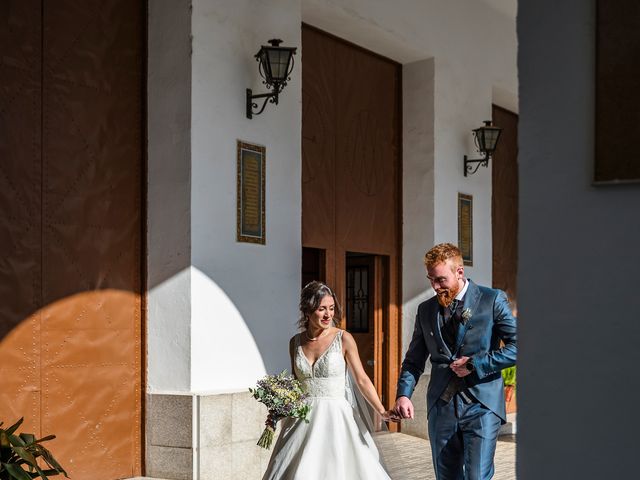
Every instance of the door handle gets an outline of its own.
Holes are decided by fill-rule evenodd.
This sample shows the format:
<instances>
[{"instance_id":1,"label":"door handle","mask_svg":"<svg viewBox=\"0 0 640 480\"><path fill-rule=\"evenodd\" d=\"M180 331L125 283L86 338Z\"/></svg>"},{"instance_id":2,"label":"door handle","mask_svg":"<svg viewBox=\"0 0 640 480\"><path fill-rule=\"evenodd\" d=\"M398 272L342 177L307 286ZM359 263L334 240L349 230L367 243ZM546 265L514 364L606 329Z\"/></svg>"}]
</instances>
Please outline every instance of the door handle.
<instances>
[{"instance_id":1,"label":"door handle","mask_svg":"<svg viewBox=\"0 0 640 480\"><path fill-rule=\"evenodd\" d=\"M368 366L375 366L375 360L369 359L370 360L366 360L368 361L366 362Z\"/></svg>"}]
</instances>

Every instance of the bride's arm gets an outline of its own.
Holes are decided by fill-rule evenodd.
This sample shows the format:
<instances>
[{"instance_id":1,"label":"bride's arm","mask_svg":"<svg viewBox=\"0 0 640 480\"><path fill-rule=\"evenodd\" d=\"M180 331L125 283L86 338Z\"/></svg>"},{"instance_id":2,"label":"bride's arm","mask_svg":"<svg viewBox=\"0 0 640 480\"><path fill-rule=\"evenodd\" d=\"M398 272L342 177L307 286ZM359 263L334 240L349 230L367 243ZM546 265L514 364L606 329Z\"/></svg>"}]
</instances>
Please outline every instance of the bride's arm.
<instances>
[{"instance_id":1,"label":"bride's arm","mask_svg":"<svg viewBox=\"0 0 640 480\"><path fill-rule=\"evenodd\" d=\"M345 357L349 368L356 383L358 388L369 404L387 421L392 420L390 413L384 407L378 396L377 392L373 384L363 368L358 352L357 345L352 335L348 332L344 330L343 337L343 345L345 349Z\"/></svg>"}]
</instances>

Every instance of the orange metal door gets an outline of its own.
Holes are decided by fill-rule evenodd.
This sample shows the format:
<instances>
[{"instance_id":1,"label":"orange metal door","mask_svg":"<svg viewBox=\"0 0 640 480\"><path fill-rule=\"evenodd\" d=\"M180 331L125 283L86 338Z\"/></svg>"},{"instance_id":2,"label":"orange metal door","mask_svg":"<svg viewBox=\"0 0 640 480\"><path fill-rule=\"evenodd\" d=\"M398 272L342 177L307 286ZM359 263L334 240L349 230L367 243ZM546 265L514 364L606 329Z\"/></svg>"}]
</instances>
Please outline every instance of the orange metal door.
<instances>
[{"instance_id":1,"label":"orange metal door","mask_svg":"<svg viewBox=\"0 0 640 480\"><path fill-rule=\"evenodd\" d=\"M142 260L143 108L145 3L131 0L59 0L55 2L27 0L3 0L0 7L0 153L0 360L0 420L7 423L26 416L25 429L39 435L54 434L58 437L48 445L73 479L107 480L141 474L142 324Z\"/></svg>"}]
</instances>

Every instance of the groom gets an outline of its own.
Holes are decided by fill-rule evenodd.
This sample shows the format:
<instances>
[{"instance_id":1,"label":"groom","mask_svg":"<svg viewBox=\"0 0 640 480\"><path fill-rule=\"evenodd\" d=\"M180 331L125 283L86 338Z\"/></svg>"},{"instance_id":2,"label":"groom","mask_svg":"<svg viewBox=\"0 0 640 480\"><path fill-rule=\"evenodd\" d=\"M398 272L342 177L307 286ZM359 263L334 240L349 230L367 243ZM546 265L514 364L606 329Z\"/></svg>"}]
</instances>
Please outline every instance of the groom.
<instances>
[{"instance_id":1,"label":"groom","mask_svg":"<svg viewBox=\"0 0 640 480\"><path fill-rule=\"evenodd\" d=\"M430 356L432 367L427 394L428 429L437 480L483 480L492 478L494 471L493 463L498 433L506 418L503 384L501 370L516 364L516 320L511 312L506 296L502 291L480 286L465 278L461 252L455 245L444 243L435 246L425 254L426 275L437 295L419 305L412 339L405 357L397 386L396 412L403 418L414 418L414 408L410 398Z\"/></svg>"}]
</instances>

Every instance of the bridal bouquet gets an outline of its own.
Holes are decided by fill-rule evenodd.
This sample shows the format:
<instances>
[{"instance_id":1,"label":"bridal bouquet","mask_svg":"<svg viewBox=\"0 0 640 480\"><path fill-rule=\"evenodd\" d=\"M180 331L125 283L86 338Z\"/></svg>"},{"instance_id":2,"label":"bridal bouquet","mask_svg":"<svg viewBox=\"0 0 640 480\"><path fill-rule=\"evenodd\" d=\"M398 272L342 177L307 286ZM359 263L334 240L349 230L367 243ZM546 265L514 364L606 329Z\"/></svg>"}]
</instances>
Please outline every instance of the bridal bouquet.
<instances>
[{"instance_id":1,"label":"bridal bouquet","mask_svg":"<svg viewBox=\"0 0 640 480\"><path fill-rule=\"evenodd\" d=\"M268 375L258 381L255 389L249 389L255 399L264 404L267 408L269 412L265 424L266 426L257 444L264 448L269 449L274 437L276 425L279 419L290 417L302 419L308 423L307 416L310 410L310 406L305 402L307 395L298 381L284 370L279 375Z\"/></svg>"}]
</instances>

